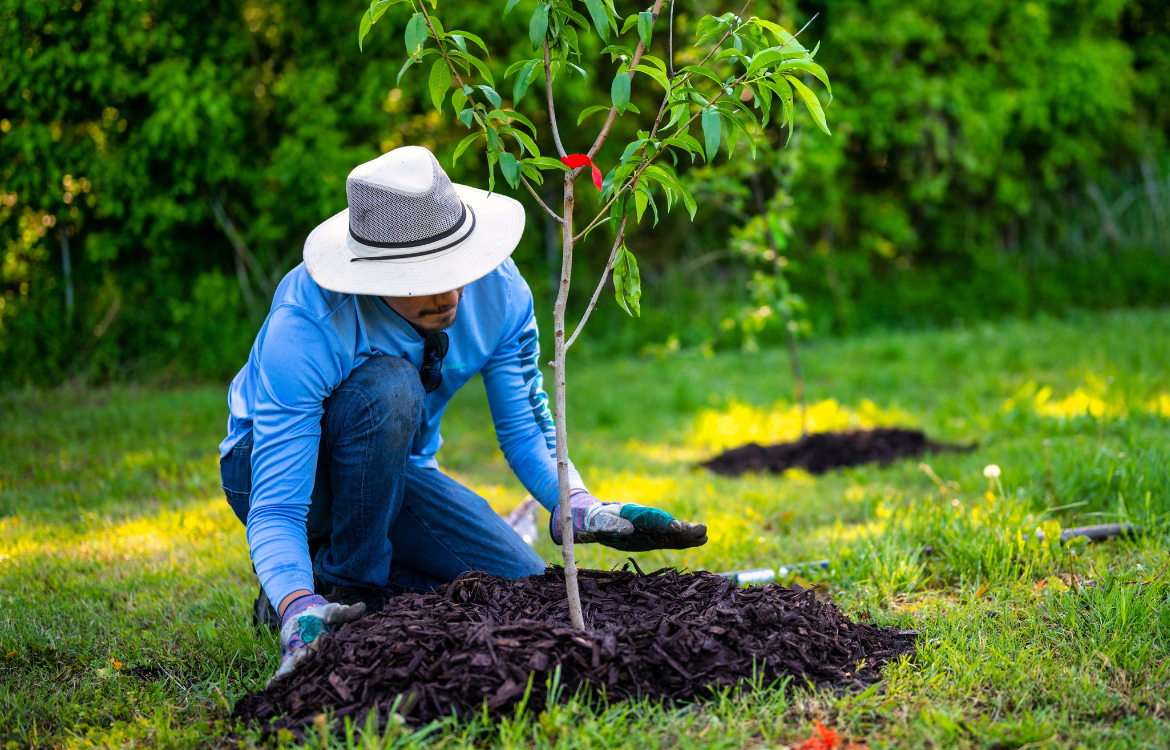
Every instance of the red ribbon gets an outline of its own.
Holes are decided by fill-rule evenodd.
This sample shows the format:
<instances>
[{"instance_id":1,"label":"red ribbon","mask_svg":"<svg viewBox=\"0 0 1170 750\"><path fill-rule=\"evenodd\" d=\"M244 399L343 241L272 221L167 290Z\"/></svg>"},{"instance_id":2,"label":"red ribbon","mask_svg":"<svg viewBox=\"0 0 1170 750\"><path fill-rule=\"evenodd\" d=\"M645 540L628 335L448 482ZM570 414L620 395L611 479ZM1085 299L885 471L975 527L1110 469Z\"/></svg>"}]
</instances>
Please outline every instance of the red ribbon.
<instances>
[{"instance_id":1,"label":"red ribbon","mask_svg":"<svg viewBox=\"0 0 1170 750\"><path fill-rule=\"evenodd\" d=\"M575 169L585 166L590 166L592 169L592 179L595 186L599 191L602 190L602 174L598 167L594 165L589 156L582 154L573 154L561 158L562 162L571 169Z\"/></svg>"}]
</instances>

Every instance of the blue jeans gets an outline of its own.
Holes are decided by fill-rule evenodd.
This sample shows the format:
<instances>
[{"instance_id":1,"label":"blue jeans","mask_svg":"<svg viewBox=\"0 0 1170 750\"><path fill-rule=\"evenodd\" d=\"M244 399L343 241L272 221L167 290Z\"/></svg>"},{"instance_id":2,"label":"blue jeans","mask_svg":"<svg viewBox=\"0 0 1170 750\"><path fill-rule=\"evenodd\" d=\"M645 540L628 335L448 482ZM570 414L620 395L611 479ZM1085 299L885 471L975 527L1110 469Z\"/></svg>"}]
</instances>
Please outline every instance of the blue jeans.
<instances>
[{"instance_id":1,"label":"blue jeans","mask_svg":"<svg viewBox=\"0 0 1170 750\"><path fill-rule=\"evenodd\" d=\"M430 590L472 569L512 578L541 573L546 564L482 498L436 469L415 466L408 458L426 407L418 371L407 360L384 355L364 362L325 400L316 477L306 524L316 578L330 584L402 590ZM221 461L222 480L227 499L238 518L246 525L251 487L252 433L246 434Z\"/></svg>"}]
</instances>

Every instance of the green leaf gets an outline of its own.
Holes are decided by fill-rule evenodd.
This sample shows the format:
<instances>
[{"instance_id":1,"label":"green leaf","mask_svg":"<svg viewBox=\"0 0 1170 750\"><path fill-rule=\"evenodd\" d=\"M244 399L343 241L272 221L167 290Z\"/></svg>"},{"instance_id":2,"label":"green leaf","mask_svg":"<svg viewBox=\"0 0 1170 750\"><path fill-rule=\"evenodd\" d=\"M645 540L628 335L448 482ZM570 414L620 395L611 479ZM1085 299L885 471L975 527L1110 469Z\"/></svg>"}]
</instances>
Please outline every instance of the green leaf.
<instances>
[{"instance_id":1,"label":"green leaf","mask_svg":"<svg viewBox=\"0 0 1170 750\"><path fill-rule=\"evenodd\" d=\"M631 90L630 75L624 70L618 72L611 85L611 101L620 114L624 113L629 101Z\"/></svg>"},{"instance_id":2,"label":"green leaf","mask_svg":"<svg viewBox=\"0 0 1170 750\"><path fill-rule=\"evenodd\" d=\"M682 197L684 204L688 211L690 217L693 222L697 209L697 205L695 200L688 188L680 183L679 186L679 191Z\"/></svg>"},{"instance_id":3,"label":"green leaf","mask_svg":"<svg viewBox=\"0 0 1170 750\"><path fill-rule=\"evenodd\" d=\"M645 138L641 138L628 144L624 151L619 163L624 166L633 156L636 151L648 142L649 139Z\"/></svg>"},{"instance_id":4,"label":"green leaf","mask_svg":"<svg viewBox=\"0 0 1170 750\"><path fill-rule=\"evenodd\" d=\"M501 106L502 100L498 93L490 86L484 85L475 86L482 91L484 95L494 107L498 109Z\"/></svg>"},{"instance_id":5,"label":"green leaf","mask_svg":"<svg viewBox=\"0 0 1170 750\"><path fill-rule=\"evenodd\" d=\"M451 77L450 70L445 59L439 58L432 67L428 83L433 104L437 110L442 111L442 105L446 98L446 93L450 87Z\"/></svg>"},{"instance_id":6,"label":"green leaf","mask_svg":"<svg viewBox=\"0 0 1170 750\"><path fill-rule=\"evenodd\" d=\"M640 198L644 196L644 202L640 204L639 212L643 211L648 206L653 210L654 218L653 226L657 226L659 218L656 202L648 187L640 185L636 198ZM640 223L641 213L639 213L639 221Z\"/></svg>"},{"instance_id":7,"label":"green leaf","mask_svg":"<svg viewBox=\"0 0 1170 750\"><path fill-rule=\"evenodd\" d=\"M640 274L635 258L624 245L619 250L618 257L615 261L613 269L616 300L623 310L632 316L636 313L640 317L640 305L641 289Z\"/></svg>"},{"instance_id":8,"label":"green leaf","mask_svg":"<svg viewBox=\"0 0 1170 750\"><path fill-rule=\"evenodd\" d=\"M485 132L478 132L467 136L457 145L452 158L452 166L454 166L458 159L475 140L485 136Z\"/></svg>"},{"instance_id":9,"label":"green leaf","mask_svg":"<svg viewBox=\"0 0 1170 750\"><path fill-rule=\"evenodd\" d=\"M508 66L504 74L504 78L506 79L531 62L536 62L536 59L523 59L514 62Z\"/></svg>"},{"instance_id":10,"label":"green leaf","mask_svg":"<svg viewBox=\"0 0 1170 750\"><path fill-rule=\"evenodd\" d=\"M641 63L649 63L653 65L664 74L667 73L667 67L665 62L659 58L650 54L644 53L641 59Z\"/></svg>"},{"instance_id":11,"label":"green leaf","mask_svg":"<svg viewBox=\"0 0 1170 750\"><path fill-rule=\"evenodd\" d=\"M458 37L472 41L481 48L490 60L490 53L486 45L480 37L472 33L461 30L458 30L450 32L449 36L454 37ZM465 50L466 52L465 45L459 45Z\"/></svg>"},{"instance_id":12,"label":"green leaf","mask_svg":"<svg viewBox=\"0 0 1170 750\"><path fill-rule=\"evenodd\" d=\"M521 170L515 156L509 152L500 153L499 162L502 173L510 186L514 189L519 188Z\"/></svg>"},{"instance_id":13,"label":"green leaf","mask_svg":"<svg viewBox=\"0 0 1170 750\"><path fill-rule=\"evenodd\" d=\"M746 67L750 66L751 58L739 50L732 48L728 48L721 51L714 59L717 61L732 57L743 64Z\"/></svg>"},{"instance_id":14,"label":"green leaf","mask_svg":"<svg viewBox=\"0 0 1170 750\"><path fill-rule=\"evenodd\" d=\"M654 23L654 14L650 11L643 11L638 14L637 19L638 36L645 48L649 48L651 43L652 31Z\"/></svg>"},{"instance_id":15,"label":"green leaf","mask_svg":"<svg viewBox=\"0 0 1170 750\"><path fill-rule=\"evenodd\" d=\"M586 6L594 27L604 43L608 44L609 34L609 20L603 4L600 0L585 0Z\"/></svg>"},{"instance_id":16,"label":"green leaf","mask_svg":"<svg viewBox=\"0 0 1170 750\"><path fill-rule=\"evenodd\" d=\"M470 128L474 118L474 112L471 108L461 109L458 115L459 120L466 126Z\"/></svg>"},{"instance_id":17,"label":"green leaf","mask_svg":"<svg viewBox=\"0 0 1170 750\"><path fill-rule=\"evenodd\" d=\"M786 60L794 58L802 57L804 53L790 48L769 48L758 53L753 57L750 64L747 69L747 74L751 76L762 70L779 64Z\"/></svg>"},{"instance_id":18,"label":"green leaf","mask_svg":"<svg viewBox=\"0 0 1170 750\"><path fill-rule=\"evenodd\" d=\"M797 91L804 102L810 114L824 132L831 135L821 104L815 93L794 77L786 75L784 77L793 87Z\"/></svg>"},{"instance_id":19,"label":"green leaf","mask_svg":"<svg viewBox=\"0 0 1170 750\"><path fill-rule=\"evenodd\" d=\"M505 18L511 11L520 0L508 0L503 14Z\"/></svg>"},{"instance_id":20,"label":"green leaf","mask_svg":"<svg viewBox=\"0 0 1170 750\"><path fill-rule=\"evenodd\" d=\"M587 117L600 111L606 111L610 109L610 106L604 105L593 105L582 111L576 123L580 125Z\"/></svg>"},{"instance_id":21,"label":"green leaf","mask_svg":"<svg viewBox=\"0 0 1170 750\"><path fill-rule=\"evenodd\" d=\"M449 49L448 54L455 59L462 59L470 62L477 70L483 78L487 81L489 85L494 86L494 78L490 70L482 61L470 54L465 55L457 50Z\"/></svg>"},{"instance_id":22,"label":"green leaf","mask_svg":"<svg viewBox=\"0 0 1170 750\"><path fill-rule=\"evenodd\" d=\"M781 26L773 22L757 18L753 23L766 29L773 34L784 47L803 52L807 50L797 39Z\"/></svg>"},{"instance_id":23,"label":"green leaf","mask_svg":"<svg viewBox=\"0 0 1170 750\"><path fill-rule=\"evenodd\" d=\"M521 166L522 173L531 181L536 183L538 185L543 185L544 179L543 175L538 170L526 163L522 161Z\"/></svg>"},{"instance_id":24,"label":"green leaf","mask_svg":"<svg viewBox=\"0 0 1170 750\"><path fill-rule=\"evenodd\" d=\"M772 91L767 85L760 85L751 90L756 100L762 108L763 114L761 119L765 122L769 120L772 103Z\"/></svg>"},{"instance_id":25,"label":"green leaf","mask_svg":"<svg viewBox=\"0 0 1170 750\"><path fill-rule=\"evenodd\" d=\"M541 156L536 158L524 159L522 163L531 164L540 169L556 169L567 172L572 170L559 160L554 158Z\"/></svg>"},{"instance_id":26,"label":"green leaf","mask_svg":"<svg viewBox=\"0 0 1170 750\"><path fill-rule=\"evenodd\" d=\"M422 13L415 13L407 24L404 37L405 45L408 54L412 56L417 55L424 45L428 35L428 29L425 18Z\"/></svg>"},{"instance_id":27,"label":"green leaf","mask_svg":"<svg viewBox=\"0 0 1170 750\"><path fill-rule=\"evenodd\" d=\"M467 98L465 93L460 89L456 89L452 94L451 99L451 103L455 112L458 113L462 112Z\"/></svg>"},{"instance_id":28,"label":"green leaf","mask_svg":"<svg viewBox=\"0 0 1170 750\"><path fill-rule=\"evenodd\" d=\"M541 153L538 147L532 138L527 134L520 130L513 128L509 128L509 133L517 139L529 153L536 157L540 157Z\"/></svg>"},{"instance_id":29,"label":"green leaf","mask_svg":"<svg viewBox=\"0 0 1170 750\"><path fill-rule=\"evenodd\" d=\"M363 15L359 25L359 50L363 51L363 41L370 31L372 26L378 21L391 6L406 1L404 0L374 0L367 11Z\"/></svg>"},{"instance_id":30,"label":"green leaf","mask_svg":"<svg viewBox=\"0 0 1170 750\"><path fill-rule=\"evenodd\" d=\"M526 92L531 82L537 64L537 60L530 60L521 70L514 83L513 100L513 104L517 105ZM543 67L543 62L540 66Z\"/></svg>"},{"instance_id":31,"label":"green leaf","mask_svg":"<svg viewBox=\"0 0 1170 750\"><path fill-rule=\"evenodd\" d=\"M637 71L649 76L665 89L669 89L669 82L666 75L655 68L639 64L633 68Z\"/></svg>"},{"instance_id":32,"label":"green leaf","mask_svg":"<svg viewBox=\"0 0 1170 750\"><path fill-rule=\"evenodd\" d=\"M702 110L701 122L705 140L705 144L708 162L712 161L715 157L721 141L722 129L722 124L717 110L711 107L707 107Z\"/></svg>"},{"instance_id":33,"label":"green leaf","mask_svg":"<svg viewBox=\"0 0 1170 750\"><path fill-rule=\"evenodd\" d=\"M529 128L529 129L535 137L537 131L533 123L525 116L514 110L502 110L506 115L513 120L517 121Z\"/></svg>"},{"instance_id":34,"label":"green leaf","mask_svg":"<svg viewBox=\"0 0 1170 750\"><path fill-rule=\"evenodd\" d=\"M632 28L638 23L638 15L630 15L625 20L620 30L620 34L624 34Z\"/></svg>"},{"instance_id":35,"label":"green leaf","mask_svg":"<svg viewBox=\"0 0 1170 750\"><path fill-rule=\"evenodd\" d=\"M400 84L402 78L407 69L415 62L415 57L408 57L397 75L396 83Z\"/></svg>"},{"instance_id":36,"label":"green leaf","mask_svg":"<svg viewBox=\"0 0 1170 750\"><path fill-rule=\"evenodd\" d=\"M715 73L709 69L701 66L691 65L683 68L679 73L689 73L693 75L700 75L713 81L722 88L724 84L722 79Z\"/></svg>"},{"instance_id":37,"label":"green leaf","mask_svg":"<svg viewBox=\"0 0 1170 750\"><path fill-rule=\"evenodd\" d=\"M734 152L735 147L738 141L738 131L744 127L742 121L732 114L729 118L734 125L738 125L739 128L733 126L726 129L726 134L728 149L728 157L730 158Z\"/></svg>"},{"instance_id":38,"label":"green leaf","mask_svg":"<svg viewBox=\"0 0 1170 750\"><path fill-rule=\"evenodd\" d=\"M448 38L455 43L456 47L464 54L468 54L468 51L465 38L459 34L450 34Z\"/></svg>"},{"instance_id":39,"label":"green leaf","mask_svg":"<svg viewBox=\"0 0 1170 750\"><path fill-rule=\"evenodd\" d=\"M601 54L611 54L611 61L612 61L624 55L626 60L631 60L633 56L633 52L632 49L624 45L618 44L612 44L601 50Z\"/></svg>"},{"instance_id":40,"label":"green leaf","mask_svg":"<svg viewBox=\"0 0 1170 750\"><path fill-rule=\"evenodd\" d=\"M566 61L562 61L567 65L573 70L580 73L586 82L587 83L589 79L588 74L584 69L572 63Z\"/></svg>"},{"instance_id":41,"label":"green leaf","mask_svg":"<svg viewBox=\"0 0 1170 750\"><path fill-rule=\"evenodd\" d=\"M825 85L830 97L830 104L833 97L828 75L820 65L810 61L804 60L788 60L777 68L781 71L786 71L790 69L799 69L808 72L817 78Z\"/></svg>"},{"instance_id":42,"label":"green leaf","mask_svg":"<svg viewBox=\"0 0 1170 750\"><path fill-rule=\"evenodd\" d=\"M485 130L490 148L489 150L493 156L500 148L498 132L494 128L489 125Z\"/></svg>"},{"instance_id":43,"label":"green leaf","mask_svg":"<svg viewBox=\"0 0 1170 750\"><path fill-rule=\"evenodd\" d=\"M556 7L556 12L563 14L569 19L578 24L578 26L584 30L589 30L590 24L583 16L569 8L564 6Z\"/></svg>"},{"instance_id":44,"label":"green leaf","mask_svg":"<svg viewBox=\"0 0 1170 750\"><path fill-rule=\"evenodd\" d=\"M529 35L530 41L533 47L540 47L544 40L547 32L549 16L549 12L551 7L548 3L539 3L531 18L529 28Z\"/></svg>"}]
</instances>

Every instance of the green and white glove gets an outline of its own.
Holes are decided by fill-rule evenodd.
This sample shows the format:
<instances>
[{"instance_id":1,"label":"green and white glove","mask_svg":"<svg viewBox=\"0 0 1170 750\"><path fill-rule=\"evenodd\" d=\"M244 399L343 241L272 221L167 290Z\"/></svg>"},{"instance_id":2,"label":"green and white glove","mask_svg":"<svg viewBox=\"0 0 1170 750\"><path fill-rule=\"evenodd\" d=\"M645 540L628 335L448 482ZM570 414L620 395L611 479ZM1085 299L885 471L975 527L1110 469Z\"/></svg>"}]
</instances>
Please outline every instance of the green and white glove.
<instances>
[{"instance_id":1,"label":"green and white glove","mask_svg":"<svg viewBox=\"0 0 1170 750\"><path fill-rule=\"evenodd\" d=\"M638 552L659 549L682 549L701 546L707 542L706 526L677 520L667 512L654 508L631 503L601 502L583 490L576 490L570 497L575 542L584 543L596 542L621 551ZM562 543L559 506L554 506L549 526L550 535L556 544Z\"/></svg>"},{"instance_id":2,"label":"green and white glove","mask_svg":"<svg viewBox=\"0 0 1170 750\"><path fill-rule=\"evenodd\" d=\"M360 602L350 605L331 603L318 594L309 594L296 599L287 606L281 620L280 640L281 646L281 665L266 685L267 687L287 676L303 661L320 647L319 637L327 632L331 632L344 623L360 619L365 609L365 604Z\"/></svg>"}]
</instances>

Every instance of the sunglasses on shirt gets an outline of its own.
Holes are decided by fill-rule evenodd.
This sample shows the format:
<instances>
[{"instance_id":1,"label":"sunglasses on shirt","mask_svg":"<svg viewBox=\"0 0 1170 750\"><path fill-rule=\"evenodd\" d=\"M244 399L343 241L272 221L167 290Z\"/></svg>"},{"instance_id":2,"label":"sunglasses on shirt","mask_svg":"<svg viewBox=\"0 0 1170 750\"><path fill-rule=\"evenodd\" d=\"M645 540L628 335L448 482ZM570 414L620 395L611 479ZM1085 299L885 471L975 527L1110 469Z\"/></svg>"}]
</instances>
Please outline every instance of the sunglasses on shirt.
<instances>
[{"instance_id":1,"label":"sunglasses on shirt","mask_svg":"<svg viewBox=\"0 0 1170 750\"><path fill-rule=\"evenodd\" d=\"M428 395L439 388L442 382L442 371L443 359L447 354L449 343L448 335L445 331L426 335L424 340L423 363L419 373L421 381Z\"/></svg>"}]
</instances>

